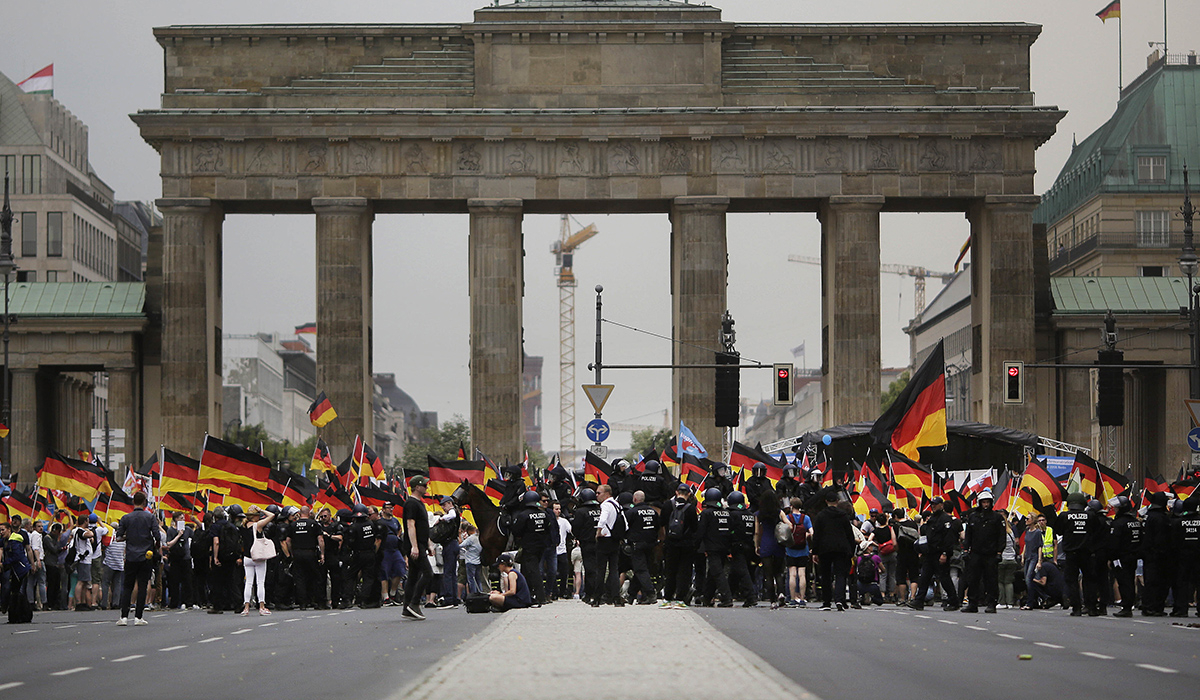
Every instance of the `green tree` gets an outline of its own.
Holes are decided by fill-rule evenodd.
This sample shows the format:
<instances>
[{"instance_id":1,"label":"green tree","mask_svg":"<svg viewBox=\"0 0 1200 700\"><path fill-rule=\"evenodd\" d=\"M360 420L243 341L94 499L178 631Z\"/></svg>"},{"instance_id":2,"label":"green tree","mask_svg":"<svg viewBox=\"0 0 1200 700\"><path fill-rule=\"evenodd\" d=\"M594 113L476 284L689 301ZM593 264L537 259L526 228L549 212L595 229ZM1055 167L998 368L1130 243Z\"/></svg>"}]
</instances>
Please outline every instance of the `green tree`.
<instances>
[{"instance_id":1,"label":"green tree","mask_svg":"<svg viewBox=\"0 0 1200 700\"><path fill-rule=\"evenodd\" d=\"M296 473L302 473L310 461L316 445L316 435L298 444L291 444L288 440L278 441L270 438L262 424L256 424L244 426L236 422L226 428L224 440L236 444L255 452L259 452L261 446L263 456L267 458L274 467L286 469Z\"/></svg>"},{"instance_id":2,"label":"green tree","mask_svg":"<svg viewBox=\"0 0 1200 700\"><path fill-rule=\"evenodd\" d=\"M626 453L625 458L632 461L647 449L653 448L660 451L667 447L674 434L670 428L657 428L649 427L632 433L630 450Z\"/></svg>"},{"instance_id":3,"label":"green tree","mask_svg":"<svg viewBox=\"0 0 1200 700\"><path fill-rule=\"evenodd\" d=\"M881 413L887 410L900 394L906 387L910 378L910 373L906 369L898 378L890 383L888 389L881 397Z\"/></svg>"},{"instance_id":4,"label":"green tree","mask_svg":"<svg viewBox=\"0 0 1200 700\"><path fill-rule=\"evenodd\" d=\"M406 446L403 455L398 461L398 466L402 468L407 476L417 473L428 474L428 464L427 455L431 455L440 460L449 461L455 460L460 444L469 450L471 441L469 423L460 415L456 414L440 427L426 428L421 431L417 441Z\"/></svg>"}]
</instances>

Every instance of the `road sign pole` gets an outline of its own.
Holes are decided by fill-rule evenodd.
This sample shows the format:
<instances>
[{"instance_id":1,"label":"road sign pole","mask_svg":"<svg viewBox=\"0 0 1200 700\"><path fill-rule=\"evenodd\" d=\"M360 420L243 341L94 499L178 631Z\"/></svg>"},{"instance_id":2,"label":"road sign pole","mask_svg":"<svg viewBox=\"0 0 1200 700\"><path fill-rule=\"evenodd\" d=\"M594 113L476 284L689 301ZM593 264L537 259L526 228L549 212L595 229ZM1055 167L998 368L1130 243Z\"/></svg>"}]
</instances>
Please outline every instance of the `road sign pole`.
<instances>
[{"instance_id":1,"label":"road sign pole","mask_svg":"<svg viewBox=\"0 0 1200 700\"><path fill-rule=\"evenodd\" d=\"M603 285L595 285L596 297L596 328L594 370L595 374L595 385L602 385L601 370L602 372L602 299ZM602 404L599 406L594 406L595 410L594 417L597 421L602 418ZM598 440L594 442L593 448L597 448L601 448L601 444ZM593 451L600 452L597 449Z\"/></svg>"}]
</instances>

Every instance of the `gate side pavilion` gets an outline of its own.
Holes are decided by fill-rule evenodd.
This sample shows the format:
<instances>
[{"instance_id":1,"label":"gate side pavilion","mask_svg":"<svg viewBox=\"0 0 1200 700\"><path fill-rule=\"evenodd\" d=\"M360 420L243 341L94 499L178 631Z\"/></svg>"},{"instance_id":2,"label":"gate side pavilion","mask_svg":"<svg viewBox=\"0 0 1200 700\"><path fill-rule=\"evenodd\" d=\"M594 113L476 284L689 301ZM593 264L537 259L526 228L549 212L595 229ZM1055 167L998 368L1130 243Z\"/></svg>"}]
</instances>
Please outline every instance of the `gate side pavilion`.
<instances>
[{"instance_id":1,"label":"gate side pavilion","mask_svg":"<svg viewBox=\"0 0 1200 700\"><path fill-rule=\"evenodd\" d=\"M474 21L460 24L171 26L154 30L166 56L162 106L132 115L143 136L161 154L163 190L162 443L191 445L204 431L220 433L221 223L225 213L312 213L316 219L318 380L351 432L370 433L373 217L379 213L469 213L471 436L489 455L520 455L523 259L521 224L523 213L670 213L674 363L710 364L717 337L726 302L726 213L814 211L822 222L824 419L828 426L875 418L880 398L879 225L881 211L962 211L972 224L973 413L977 420L1032 432L1035 407L1002 403L999 367L1004 360L1034 361L1033 259L1034 155L1065 113L1032 103L1029 50L1041 27L1029 24L741 24L724 21L718 8L662 0L530 0L476 10ZM705 444L721 444L713 420L713 370L676 369L673 376L673 419L685 421Z\"/></svg>"}]
</instances>

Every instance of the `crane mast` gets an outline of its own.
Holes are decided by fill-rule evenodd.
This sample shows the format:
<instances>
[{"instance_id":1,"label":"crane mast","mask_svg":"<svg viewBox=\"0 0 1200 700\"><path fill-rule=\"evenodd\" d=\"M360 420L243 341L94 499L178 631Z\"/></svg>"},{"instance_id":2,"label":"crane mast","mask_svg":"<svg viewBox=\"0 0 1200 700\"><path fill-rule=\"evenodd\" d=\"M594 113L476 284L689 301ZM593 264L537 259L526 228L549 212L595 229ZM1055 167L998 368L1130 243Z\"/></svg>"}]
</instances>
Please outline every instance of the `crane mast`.
<instances>
[{"instance_id":1,"label":"crane mast","mask_svg":"<svg viewBox=\"0 0 1200 700\"><path fill-rule=\"evenodd\" d=\"M560 324L560 450L564 455L575 452L575 291L577 281L573 273L573 258L575 249L598 232L593 224L571 235L569 215L563 214L561 218L560 238L551 245L551 251L555 256L555 273L560 294L559 320Z\"/></svg>"}]
</instances>

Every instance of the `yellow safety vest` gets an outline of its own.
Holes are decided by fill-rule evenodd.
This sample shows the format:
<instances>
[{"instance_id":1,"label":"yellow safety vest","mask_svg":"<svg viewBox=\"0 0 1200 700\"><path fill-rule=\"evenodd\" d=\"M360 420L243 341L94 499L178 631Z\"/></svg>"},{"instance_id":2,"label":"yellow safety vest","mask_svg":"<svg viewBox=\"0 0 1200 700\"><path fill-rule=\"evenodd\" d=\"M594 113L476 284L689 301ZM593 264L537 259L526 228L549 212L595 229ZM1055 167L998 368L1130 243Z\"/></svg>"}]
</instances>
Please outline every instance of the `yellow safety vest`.
<instances>
[{"instance_id":1,"label":"yellow safety vest","mask_svg":"<svg viewBox=\"0 0 1200 700\"><path fill-rule=\"evenodd\" d=\"M1043 541L1041 550L1043 558L1050 559L1054 557L1055 544L1054 533L1053 529L1049 526L1047 526L1043 534Z\"/></svg>"}]
</instances>

